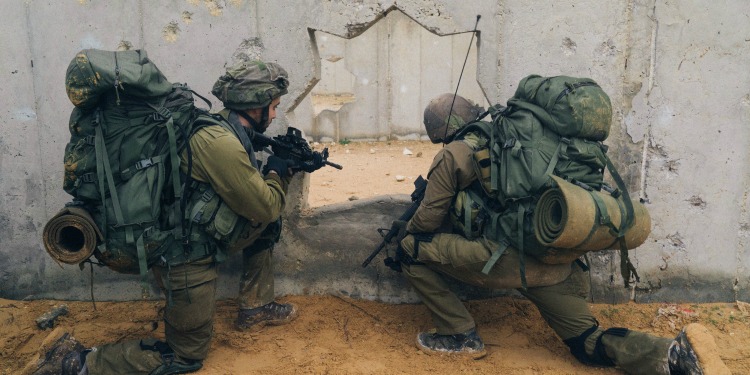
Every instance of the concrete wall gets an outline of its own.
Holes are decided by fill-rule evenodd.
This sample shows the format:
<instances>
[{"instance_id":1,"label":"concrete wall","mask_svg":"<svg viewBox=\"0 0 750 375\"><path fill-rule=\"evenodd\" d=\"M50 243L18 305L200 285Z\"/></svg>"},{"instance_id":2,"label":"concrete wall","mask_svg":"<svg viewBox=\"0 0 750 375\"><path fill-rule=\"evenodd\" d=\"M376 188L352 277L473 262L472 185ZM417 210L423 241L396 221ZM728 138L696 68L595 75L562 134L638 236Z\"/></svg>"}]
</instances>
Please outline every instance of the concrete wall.
<instances>
[{"instance_id":1,"label":"concrete wall","mask_svg":"<svg viewBox=\"0 0 750 375\"><path fill-rule=\"evenodd\" d=\"M609 151L634 194L646 199L654 222L653 235L632 256L642 278L635 291L621 289L616 254L608 252L592 255L595 300L624 300L632 296L642 301L725 301L749 298L750 276L750 163L747 152L750 141L750 76L747 72L750 50L750 3L743 0L705 1L626 0L610 1L437 0L283 1L204 0L122 1L81 0L65 2L16 1L3 3L4 22L0 25L0 76L4 78L0 90L0 245L0 298L87 298L89 273L70 266L59 268L44 252L40 239L44 223L70 198L61 189L63 149L68 138L67 117L72 107L63 90L65 67L80 48L145 48L167 76L208 95L211 85L233 54L243 54L278 62L290 72L291 88L282 106L283 114L269 131L279 133L289 124L313 131L311 110L303 103L322 76L320 36L326 33L347 39L346 70L354 76L401 77L430 71L437 67L404 52L413 33L378 35L387 41L361 42L357 38L375 38L368 29L399 12L438 36L471 31L477 14L481 14L475 74L489 103L503 102L514 92L516 83L527 74L591 76L611 95L615 111ZM358 266L376 239L372 224L387 225L393 210L388 198L352 205L330 207L300 217L308 181L295 181L284 240L278 248L277 289L279 293L341 293L386 300L414 300L404 292L401 278L377 265L364 271ZM453 88L454 80L435 83L420 79L420 95L400 96L380 82L376 91L356 97L356 102L392 116L389 122L366 112L338 111L339 137L407 135L427 97ZM138 298L137 278L97 268L95 293L99 299ZM237 270L228 265L222 278L222 296L231 296L236 292ZM379 57L390 53L391 70L356 57L373 53L373 47ZM361 234L361 245L343 240L333 229L343 227ZM377 133L356 133L363 123L377 125ZM323 226L325 216L345 221ZM452 54L461 56L464 42L458 43Z\"/></svg>"},{"instance_id":2,"label":"concrete wall","mask_svg":"<svg viewBox=\"0 0 750 375\"><path fill-rule=\"evenodd\" d=\"M489 105L476 79L477 61L476 39L469 33L441 36L432 33L397 9L355 38L347 39L318 31L314 33L321 64L321 79L312 91L295 109L296 123L311 139L323 142L344 140L428 139L422 124L422 113L429 100L440 94L455 91L469 47L471 47L459 92L463 96L485 107Z\"/></svg>"}]
</instances>

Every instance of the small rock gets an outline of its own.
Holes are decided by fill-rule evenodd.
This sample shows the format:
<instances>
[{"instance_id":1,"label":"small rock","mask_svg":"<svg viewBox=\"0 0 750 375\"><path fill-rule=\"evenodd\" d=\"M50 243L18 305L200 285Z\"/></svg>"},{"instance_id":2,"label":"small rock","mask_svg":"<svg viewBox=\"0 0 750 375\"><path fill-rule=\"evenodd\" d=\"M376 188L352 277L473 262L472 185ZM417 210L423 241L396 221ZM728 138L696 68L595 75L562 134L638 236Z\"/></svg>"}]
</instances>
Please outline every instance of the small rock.
<instances>
[{"instance_id":1,"label":"small rock","mask_svg":"<svg viewBox=\"0 0 750 375\"><path fill-rule=\"evenodd\" d=\"M411 155L413 154L412 151L407 148L404 148L403 150L403 154L406 155Z\"/></svg>"},{"instance_id":2,"label":"small rock","mask_svg":"<svg viewBox=\"0 0 750 375\"><path fill-rule=\"evenodd\" d=\"M346 154L349 154L350 152L349 148L348 150L347 148L345 151Z\"/></svg>"},{"instance_id":3,"label":"small rock","mask_svg":"<svg viewBox=\"0 0 750 375\"><path fill-rule=\"evenodd\" d=\"M396 181L399 181L400 182L405 180L405 176L401 175L396 175L395 177Z\"/></svg>"},{"instance_id":4,"label":"small rock","mask_svg":"<svg viewBox=\"0 0 750 375\"><path fill-rule=\"evenodd\" d=\"M53 328L55 324L56 319L60 316L68 314L68 310L67 305L64 304L54 308L36 319L36 323L39 329L43 330L49 328Z\"/></svg>"},{"instance_id":5,"label":"small rock","mask_svg":"<svg viewBox=\"0 0 750 375\"><path fill-rule=\"evenodd\" d=\"M317 142L313 142L312 146L313 145L315 147L319 146L321 144Z\"/></svg>"},{"instance_id":6,"label":"small rock","mask_svg":"<svg viewBox=\"0 0 750 375\"><path fill-rule=\"evenodd\" d=\"M360 200L358 199L360 198L354 195L351 196L347 199L350 201Z\"/></svg>"},{"instance_id":7,"label":"small rock","mask_svg":"<svg viewBox=\"0 0 750 375\"><path fill-rule=\"evenodd\" d=\"M422 157L422 155L423 155L421 151L417 153L416 156L417 157Z\"/></svg>"},{"instance_id":8,"label":"small rock","mask_svg":"<svg viewBox=\"0 0 750 375\"><path fill-rule=\"evenodd\" d=\"M375 150L371 148L370 151L369 149L370 154L374 154L375 152Z\"/></svg>"}]
</instances>

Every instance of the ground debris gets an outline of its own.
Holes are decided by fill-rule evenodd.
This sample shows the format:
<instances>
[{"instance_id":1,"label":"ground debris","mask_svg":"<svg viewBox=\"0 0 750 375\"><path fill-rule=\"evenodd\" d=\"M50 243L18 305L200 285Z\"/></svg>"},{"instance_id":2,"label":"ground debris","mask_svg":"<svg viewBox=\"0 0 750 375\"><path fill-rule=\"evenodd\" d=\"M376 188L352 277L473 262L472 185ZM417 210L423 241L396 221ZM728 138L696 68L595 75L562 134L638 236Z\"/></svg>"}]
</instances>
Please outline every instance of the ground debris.
<instances>
[{"instance_id":1,"label":"ground debris","mask_svg":"<svg viewBox=\"0 0 750 375\"><path fill-rule=\"evenodd\" d=\"M58 317L63 315L67 315L68 311L68 306L64 304L56 307L37 318L35 322L38 328L43 330L45 329L54 327L55 321Z\"/></svg>"},{"instance_id":2,"label":"ground debris","mask_svg":"<svg viewBox=\"0 0 750 375\"><path fill-rule=\"evenodd\" d=\"M657 327L665 324L669 326L670 330L674 330L687 324L688 323L696 321L699 315L699 313L691 309L679 306L675 304L670 304L658 308L656 316L652 322L652 326Z\"/></svg>"}]
</instances>

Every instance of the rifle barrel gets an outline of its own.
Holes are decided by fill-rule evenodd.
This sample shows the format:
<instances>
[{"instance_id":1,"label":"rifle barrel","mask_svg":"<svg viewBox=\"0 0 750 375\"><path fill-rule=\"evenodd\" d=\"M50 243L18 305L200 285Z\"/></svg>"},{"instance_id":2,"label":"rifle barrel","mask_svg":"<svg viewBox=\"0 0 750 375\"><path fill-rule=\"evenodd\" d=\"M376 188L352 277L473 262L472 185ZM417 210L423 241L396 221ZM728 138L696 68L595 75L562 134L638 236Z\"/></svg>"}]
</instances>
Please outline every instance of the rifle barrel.
<instances>
[{"instance_id":1,"label":"rifle barrel","mask_svg":"<svg viewBox=\"0 0 750 375\"><path fill-rule=\"evenodd\" d=\"M324 164L335 168L339 170L341 170L344 168L339 164L334 163L327 161L325 161Z\"/></svg>"}]
</instances>

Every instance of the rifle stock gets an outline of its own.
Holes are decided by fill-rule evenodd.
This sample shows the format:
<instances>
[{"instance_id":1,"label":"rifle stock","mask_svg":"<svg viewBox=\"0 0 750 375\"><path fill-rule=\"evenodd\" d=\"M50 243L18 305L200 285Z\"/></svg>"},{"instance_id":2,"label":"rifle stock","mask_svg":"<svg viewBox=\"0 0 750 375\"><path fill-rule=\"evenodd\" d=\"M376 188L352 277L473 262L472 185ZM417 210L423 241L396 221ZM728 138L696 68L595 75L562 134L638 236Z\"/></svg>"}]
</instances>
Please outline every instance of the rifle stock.
<instances>
[{"instance_id":1,"label":"rifle stock","mask_svg":"<svg viewBox=\"0 0 750 375\"><path fill-rule=\"evenodd\" d=\"M405 221L409 221L413 216L423 200L427 185L427 181L421 175L414 181L415 189L411 195L412 204L407 209L399 218L398 220ZM394 228L391 228L384 237L382 242L378 246L365 260L362 264L362 268L366 268L374 258L376 256L398 235L398 229Z\"/></svg>"}]
</instances>

